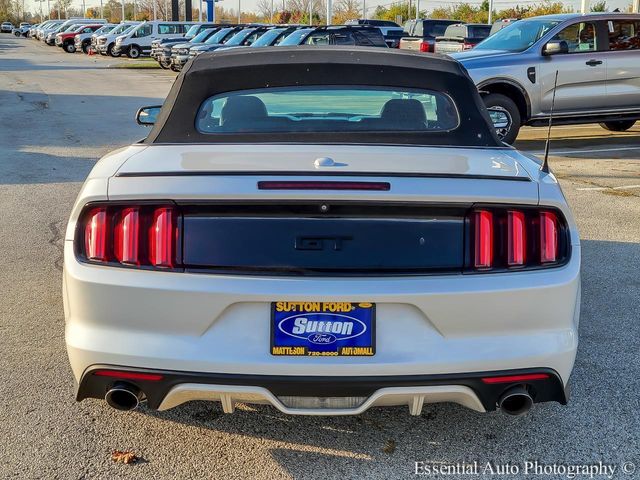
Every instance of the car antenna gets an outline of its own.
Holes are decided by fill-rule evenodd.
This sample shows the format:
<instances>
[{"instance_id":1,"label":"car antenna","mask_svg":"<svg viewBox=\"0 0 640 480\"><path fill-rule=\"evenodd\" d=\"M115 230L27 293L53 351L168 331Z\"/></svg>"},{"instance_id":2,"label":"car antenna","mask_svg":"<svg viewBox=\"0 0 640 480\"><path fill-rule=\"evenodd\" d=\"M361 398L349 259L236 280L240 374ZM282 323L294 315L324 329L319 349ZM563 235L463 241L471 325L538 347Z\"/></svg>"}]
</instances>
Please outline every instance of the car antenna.
<instances>
[{"instance_id":1,"label":"car antenna","mask_svg":"<svg viewBox=\"0 0 640 480\"><path fill-rule=\"evenodd\" d=\"M554 112L556 92L558 77L558 70L556 70L555 75L554 88L553 88L551 108L550 113L548 125L548 129L545 147L544 158L540 170L545 173L549 173L549 167L548 160L550 144L550 138Z\"/></svg>"}]
</instances>

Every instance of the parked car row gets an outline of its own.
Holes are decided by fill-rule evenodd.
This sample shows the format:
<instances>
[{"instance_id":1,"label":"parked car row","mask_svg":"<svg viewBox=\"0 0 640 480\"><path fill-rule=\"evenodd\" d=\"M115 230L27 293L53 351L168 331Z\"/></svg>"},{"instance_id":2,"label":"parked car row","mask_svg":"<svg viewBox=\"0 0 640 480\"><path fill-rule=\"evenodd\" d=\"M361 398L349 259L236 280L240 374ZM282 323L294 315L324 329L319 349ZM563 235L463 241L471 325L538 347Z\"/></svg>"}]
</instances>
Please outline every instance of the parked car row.
<instances>
[{"instance_id":1,"label":"parked car row","mask_svg":"<svg viewBox=\"0 0 640 480\"><path fill-rule=\"evenodd\" d=\"M169 68L179 72L190 59L203 53L221 49L251 47L310 45L344 45L378 47L384 48L388 46L380 27L364 24L339 25L314 27L299 25L264 25L260 24L238 25L225 25L203 24L199 30L194 30L195 35L190 38L169 38L152 41L151 56L156 59L162 68Z\"/></svg>"},{"instance_id":2,"label":"parked car row","mask_svg":"<svg viewBox=\"0 0 640 480\"><path fill-rule=\"evenodd\" d=\"M572 14L551 15L525 19L504 19L492 25L462 23L455 20L418 19L409 21L399 42L400 48L420 52L447 53L460 62L476 84L493 120L500 140L513 144L522 125L539 126L548 125L554 96L554 123L559 124L598 123L608 130L623 131L631 128L640 117L640 14L602 13L592 15ZM230 49L306 45L389 47L389 39L384 37L384 29L398 29L387 22L377 25L370 20L355 20L344 25L320 26L245 24L237 25L185 22L126 22L115 25L94 18L45 22L30 29L30 36L60 47L69 52L80 51L135 58L148 53L164 68L181 71L189 60L205 52Z\"/></svg>"}]
</instances>

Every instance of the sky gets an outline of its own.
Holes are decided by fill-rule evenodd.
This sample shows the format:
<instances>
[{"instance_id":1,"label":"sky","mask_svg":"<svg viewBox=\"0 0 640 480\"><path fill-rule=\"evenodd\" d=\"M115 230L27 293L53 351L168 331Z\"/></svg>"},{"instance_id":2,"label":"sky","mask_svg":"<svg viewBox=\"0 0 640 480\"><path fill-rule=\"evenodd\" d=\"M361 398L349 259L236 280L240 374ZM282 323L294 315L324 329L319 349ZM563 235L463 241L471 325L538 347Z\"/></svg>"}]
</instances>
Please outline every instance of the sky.
<instances>
[{"instance_id":1,"label":"sky","mask_svg":"<svg viewBox=\"0 0 640 480\"><path fill-rule=\"evenodd\" d=\"M464 3L464 0L457 1L447 0L420 0L420 10L431 10L438 7L444 7L460 3ZM540 0L522 0L518 2L503 0L494 0L494 9L499 10L518 5L522 6L540 3ZM607 5L610 11L618 8L625 10L632 0L607 0ZM367 11L371 15L377 5L389 5L393 0L367 0ZM242 11L256 11L258 0L241 0ZM38 11L41 5L33 0L25 0L25 8L34 13ZM218 4L226 9L236 9L238 4L237 0L223 0ZM563 5L572 7L575 11L579 10L581 4L581 0L572 0L568 1L563 1ZM85 0L86 8L100 6L100 0ZM72 7L81 8L82 4L82 0L73 0ZM466 3L475 4L480 4L482 0L470 0ZM192 0L194 5L200 0ZM592 4L598 0L591 0ZM54 0L50 0L53 6ZM43 3L43 7L45 7L47 3ZM281 2L275 1L276 5ZM107 0L103 0L105 4ZM128 2L131 0L124 0Z\"/></svg>"}]
</instances>

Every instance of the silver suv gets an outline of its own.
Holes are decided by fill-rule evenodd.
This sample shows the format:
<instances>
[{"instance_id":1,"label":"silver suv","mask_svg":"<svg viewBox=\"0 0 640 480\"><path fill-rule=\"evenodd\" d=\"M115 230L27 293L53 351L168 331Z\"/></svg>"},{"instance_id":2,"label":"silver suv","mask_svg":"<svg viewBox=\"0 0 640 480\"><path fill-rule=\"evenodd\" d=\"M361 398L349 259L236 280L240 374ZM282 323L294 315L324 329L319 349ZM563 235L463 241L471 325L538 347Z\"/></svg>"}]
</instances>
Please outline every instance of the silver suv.
<instances>
[{"instance_id":1,"label":"silver suv","mask_svg":"<svg viewBox=\"0 0 640 480\"><path fill-rule=\"evenodd\" d=\"M547 124L551 105L556 70L558 75L554 116L554 124L600 123L603 128L614 131L623 131L631 128L640 117L640 14L603 13L598 14L567 14L543 16L517 21L489 37L471 50L451 55L463 64L478 87L490 112L499 112L504 121L497 130L499 135L507 144L514 141L522 125L542 126Z\"/></svg>"}]
</instances>

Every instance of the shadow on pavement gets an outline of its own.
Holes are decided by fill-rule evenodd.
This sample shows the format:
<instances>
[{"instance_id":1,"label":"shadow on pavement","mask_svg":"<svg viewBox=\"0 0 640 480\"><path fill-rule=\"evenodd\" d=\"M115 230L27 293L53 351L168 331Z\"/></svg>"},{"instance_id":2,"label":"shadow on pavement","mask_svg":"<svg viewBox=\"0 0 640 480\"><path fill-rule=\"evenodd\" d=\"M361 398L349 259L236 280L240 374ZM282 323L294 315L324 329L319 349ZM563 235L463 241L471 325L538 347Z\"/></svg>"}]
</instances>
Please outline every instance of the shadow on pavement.
<instances>
[{"instance_id":1,"label":"shadow on pavement","mask_svg":"<svg viewBox=\"0 0 640 480\"><path fill-rule=\"evenodd\" d=\"M41 92L0 90L0 116L3 126L0 130L0 184L50 183L83 181L98 158L119 146L133 143L145 137L149 130L136 124L134 118L138 107L149 104L162 104L163 98L104 95L51 95Z\"/></svg>"}]
</instances>

